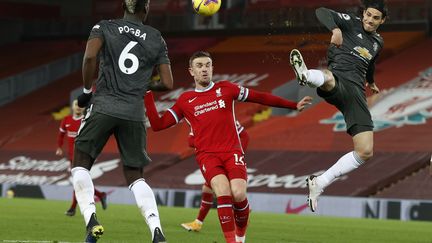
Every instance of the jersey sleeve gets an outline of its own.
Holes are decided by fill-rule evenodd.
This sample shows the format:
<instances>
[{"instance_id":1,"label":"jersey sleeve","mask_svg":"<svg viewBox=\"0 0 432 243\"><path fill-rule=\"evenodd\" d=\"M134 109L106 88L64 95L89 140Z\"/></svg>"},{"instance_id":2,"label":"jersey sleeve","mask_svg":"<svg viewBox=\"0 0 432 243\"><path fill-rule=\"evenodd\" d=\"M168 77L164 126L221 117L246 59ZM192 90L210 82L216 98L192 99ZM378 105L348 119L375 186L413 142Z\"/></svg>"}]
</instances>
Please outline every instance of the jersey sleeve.
<instances>
[{"instance_id":1,"label":"jersey sleeve","mask_svg":"<svg viewBox=\"0 0 432 243\"><path fill-rule=\"evenodd\" d=\"M59 128L59 132L57 138L57 145L58 147L62 147L64 142L64 137L66 133L66 119L63 119L61 123Z\"/></svg>"},{"instance_id":2,"label":"jersey sleeve","mask_svg":"<svg viewBox=\"0 0 432 243\"><path fill-rule=\"evenodd\" d=\"M366 75L366 81L370 84L371 84L375 82L374 77L376 61L378 58L380 53L383 48L384 42L381 36L377 34L375 34L374 38L376 41L377 47L378 45L377 53L374 58L373 58L369 64L369 66Z\"/></svg>"},{"instance_id":3,"label":"jersey sleeve","mask_svg":"<svg viewBox=\"0 0 432 243\"><path fill-rule=\"evenodd\" d=\"M144 95L144 100L146 111L147 116L149 120L151 126L154 131L158 131L172 126L179 122L179 117L180 117L182 118L183 117L178 115L181 114L180 111L174 112L173 107L175 111L175 105L172 107L160 117L155 105L154 98L152 92L147 92L145 96Z\"/></svg>"},{"instance_id":4,"label":"jersey sleeve","mask_svg":"<svg viewBox=\"0 0 432 243\"><path fill-rule=\"evenodd\" d=\"M163 37L161 35L160 37L160 42L161 47L159 51L156 64L170 64L170 62L168 54L168 50L167 45Z\"/></svg>"},{"instance_id":5,"label":"jersey sleeve","mask_svg":"<svg viewBox=\"0 0 432 243\"><path fill-rule=\"evenodd\" d=\"M369 65L366 75L366 81L370 84L374 83L375 82L374 78L375 68L375 64L377 57L378 59L378 54L369 64Z\"/></svg>"},{"instance_id":6,"label":"jersey sleeve","mask_svg":"<svg viewBox=\"0 0 432 243\"><path fill-rule=\"evenodd\" d=\"M105 29L105 22L107 21L100 21L95 25L93 26L88 39L99 38L103 40L104 40L103 29L104 27Z\"/></svg>"},{"instance_id":7,"label":"jersey sleeve","mask_svg":"<svg viewBox=\"0 0 432 243\"><path fill-rule=\"evenodd\" d=\"M249 93L249 89L240 85L236 85L232 83L229 81L219 81L224 83L223 84L223 85L229 88L230 92L232 95L234 100L245 102L248 97Z\"/></svg>"},{"instance_id":8,"label":"jersey sleeve","mask_svg":"<svg viewBox=\"0 0 432 243\"><path fill-rule=\"evenodd\" d=\"M168 112L170 112L176 121L176 123L178 123L182 120L184 116L183 117L183 112L181 108L181 105L179 103L184 99L180 99L180 96L179 98L175 104L170 108L169 107Z\"/></svg>"},{"instance_id":9,"label":"jersey sleeve","mask_svg":"<svg viewBox=\"0 0 432 243\"><path fill-rule=\"evenodd\" d=\"M346 30L351 28L351 27L354 23L356 17L352 16L348 14L336 12L336 11L322 7L316 10L316 15L319 21L329 29L330 31L336 28L340 28L342 30Z\"/></svg>"}]
</instances>

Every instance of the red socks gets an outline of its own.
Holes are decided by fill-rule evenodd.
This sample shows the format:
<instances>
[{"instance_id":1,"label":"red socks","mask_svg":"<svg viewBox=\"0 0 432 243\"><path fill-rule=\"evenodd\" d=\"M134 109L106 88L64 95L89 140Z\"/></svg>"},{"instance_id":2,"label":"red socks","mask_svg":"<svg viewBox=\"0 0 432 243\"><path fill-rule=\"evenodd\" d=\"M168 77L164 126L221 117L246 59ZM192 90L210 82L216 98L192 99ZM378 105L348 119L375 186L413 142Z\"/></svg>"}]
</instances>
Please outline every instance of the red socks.
<instances>
[{"instance_id":1,"label":"red socks","mask_svg":"<svg viewBox=\"0 0 432 243\"><path fill-rule=\"evenodd\" d=\"M225 238L227 243L235 243L235 230L234 215L232 205L232 197L230 196L221 196L217 198L217 202L218 206L217 207L220 224Z\"/></svg>"},{"instance_id":2,"label":"red socks","mask_svg":"<svg viewBox=\"0 0 432 243\"><path fill-rule=\"evenodd\" d=\"M237 236L242 237L245 235L249 217L249 206L247 198L241 202L234 202L234 208L233 206L234 212L235 222L236 228L236 232L235 232Z\"/></svg>"},{"instance_id":3,"label":"red socks","mask_svg":"<svg viewBox=\"0 0 432 243\"><path fill-rule=\"evenodd\" d=\"M201 204L199 211L199 213L197 219L202 222L203 222L208 213L212 206L213 202L213 194L211 193L202 193L202 197Z\"/></svg>"},{"instance_id":4,"label":"red socks","mask_svg":"<svg viewBox=\"0 0 432 243\"><path fill-rule=\"evenodd\" d=\"M104 194L101 192L95 189L94 192L95 190L95 194L100 200L102 198Z\"/></svg>"}]
</instances>

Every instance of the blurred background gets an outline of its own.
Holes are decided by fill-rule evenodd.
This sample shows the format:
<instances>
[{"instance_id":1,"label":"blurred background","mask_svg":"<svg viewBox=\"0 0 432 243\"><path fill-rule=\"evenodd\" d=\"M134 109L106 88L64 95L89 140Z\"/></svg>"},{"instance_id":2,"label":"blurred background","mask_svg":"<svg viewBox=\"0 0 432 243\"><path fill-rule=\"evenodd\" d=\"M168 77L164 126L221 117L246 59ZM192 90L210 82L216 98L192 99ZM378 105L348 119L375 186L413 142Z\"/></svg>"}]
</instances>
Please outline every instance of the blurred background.
<instances>
[{"instance_id":1,"label":"blurred background","mask_svg":"<svg viewBox=\"0 0 432 243\"><path fill-rule=\"evenodd\" d=\"M220 12L211 17L203 17L194 13L189 0L152 0L147 24L159 29L167 41L175 82L174 90L157 95L159 111L166 111L183 91L192 88L192 81L187 71L189 55L198 50L207 50L213 55L215 68L214 81L226 79L253 89L270 92L296 101L307 94L315 97L313 106L300 114L250 103L239 103L236 107L237 118L252 138L245 158L248 164L250 203L254 210L281 213L310 214L309 209L293 210L305 205L307 190L305 180L308 175L321 172L329 167L341 156L352 149L352 139L344 132L345 126L342 116L335 108L320 100L312 89L299 87L289 64L288 54L294 48L301 49L308 67L324 67L326 63L326 51L331 35L315 18L315 9L322 6L346 13L361 13L360 2L356 0L301 1L297 0L224 0ZM60 200L69 200L72 189L69 179L68 159L55 155L60 121L69 114L71 101L82 91L81 64L86 41L92 26L102 19L122 18L121 0L15 0L0 2L0 124L0 195L7 196L7 191L13 190L16 197L30 197ZM386 22L379 30L385 41L384 49L377 64L375 81L382 91L379 95L368 94L368 99L375 126L375 156L362 167L328 187L320 201L319 215L432 221L432 186L429 170L432 148L431 136L432 128L432 0L387 0L389 16ZM204 181L196 165L193 150L187 146L188 125L184 123L158 133L148 131L148 150L153 161L145 170L145 178L155 190L159 204L170 206L195 207L200 204L200 188ZM108 192L110 203L134 204L134 199L126 187L115 142L111 139L92 170L92 176L97 186Z\"/></svg>"}]
</instances>

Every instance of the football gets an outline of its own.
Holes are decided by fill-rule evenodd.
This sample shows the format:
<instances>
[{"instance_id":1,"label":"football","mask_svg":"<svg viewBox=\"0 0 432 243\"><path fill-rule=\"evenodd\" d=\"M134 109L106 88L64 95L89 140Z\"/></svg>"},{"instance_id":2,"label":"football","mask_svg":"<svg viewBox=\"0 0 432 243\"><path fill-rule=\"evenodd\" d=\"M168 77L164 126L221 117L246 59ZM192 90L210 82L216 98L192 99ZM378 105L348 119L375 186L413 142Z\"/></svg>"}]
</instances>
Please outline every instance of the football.
<instances>
[{"instance_id":1,"label":"football","mask_svg":"<svg viewBox=\"0 0 432 243\"><path fill-rule=\"evenodd\" d=\"M196 13L197 13L203 16L211 16L217 12L220 8L221 4L221 0L192 0L193 7Z\"/></svg>"}]
</instances>

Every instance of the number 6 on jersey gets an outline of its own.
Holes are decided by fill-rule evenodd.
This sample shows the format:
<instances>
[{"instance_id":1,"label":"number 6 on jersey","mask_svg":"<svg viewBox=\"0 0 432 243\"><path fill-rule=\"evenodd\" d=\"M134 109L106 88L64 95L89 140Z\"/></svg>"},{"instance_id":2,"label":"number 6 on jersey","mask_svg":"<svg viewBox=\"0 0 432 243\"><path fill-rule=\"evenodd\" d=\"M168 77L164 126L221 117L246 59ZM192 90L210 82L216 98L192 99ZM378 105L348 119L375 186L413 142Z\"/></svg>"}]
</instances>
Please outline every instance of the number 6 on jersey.
<instances>
[{"instance_id":1,"label":"number 6 on jersey","mask_svg":"<svg viewBox=\"0 0 432 243\"><path fill-rule=\"evenodd\" d=\"M129 52L138 42L132 41L130 41L125 47L122 51L119 57L118 64L121 71L126 74L130 74L128 75L135 73L138 69L139 65L139 61L136 55L133 54ZM128 68L125 64L126 60L130 60L132 62L132 66Z\"/></svg>"}]
</instances>

